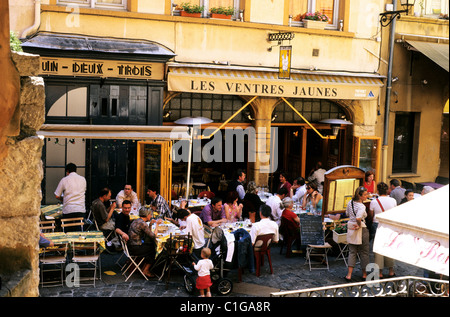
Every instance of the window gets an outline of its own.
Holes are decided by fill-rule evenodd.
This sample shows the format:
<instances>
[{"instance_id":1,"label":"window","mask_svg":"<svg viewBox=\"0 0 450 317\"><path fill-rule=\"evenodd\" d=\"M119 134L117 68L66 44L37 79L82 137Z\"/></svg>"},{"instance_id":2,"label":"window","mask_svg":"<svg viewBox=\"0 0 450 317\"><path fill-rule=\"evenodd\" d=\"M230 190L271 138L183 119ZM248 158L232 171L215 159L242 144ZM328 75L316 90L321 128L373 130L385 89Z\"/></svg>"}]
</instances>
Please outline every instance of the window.
<instances>
[{"instance_id":1,"label":"window","mask_svg":"<svg viewBox=\"0 0 450 317\"><path fill-rule=\"evenodd\" d=\"M114 9L126 9L127 7L127 0L58 0L56 4L67 5L85 7L97 8Z\"/></svg>"},{"instance_id":2,"label":"window","mask_svg":"<svg viewBox=\"0 0 450 317\"><path fill-rule=\"evenodd\" d=\"M47 123L58 123L54 120L66 120L66 117L70 117L75 121L82 122L87 120L87 104L88 90L87 86L81 85L46 85L46 115Z\"/></svg>"},{"instance_id":3,"label":"window","mask_svg":"<svg viewBox=\"0 0 450 317\"><path fill-rule=\"evenodd\" d=\"M408 113L397 113L395 120L394 138L393 147L393 160L392 173L410 173L415 172L415 166L417 154L417 141L418 133L419 113L410 112Z\"/></svg>"},{"instance_id":4,"label":"window","mask_svg":"<svg viewBox=\"0 0 450 317\"><path fill-rule=\"evenodd\" d=\"M194 5L204 6L204 10L203 17L207 17L211 14L209 12L210 8L217 7L226 7L224 8L233 7L234 9L234 15L233 17L237 19L239 18L240 2L242 0L190 0L188 1L180 1L175 3L179 5L184 2L188 2ZM174 12L178 14L180 10L178 10L179 6L178 6L176 10Z\"/></svg>"},{"instance_id":5,"label":"window","mask_svg":"<svg viewBox=\"0 0 450 317\"><path fill-rule=\"evenodd\" d=\"M421 13L424 15L437 17L441 14L449 14L449 4L448 0L424 0L423 2L419 1L416 1L415 4L414 8L414 12Z\"/></svg>"},{"instance_id":6,"label":"window","mask_svg":"<svg viewBox=\"0 0 450 317\"><path fill-rule=\"evenodd\" d=\"M299 21L301 15L307 12L316 12L318 11L325 14L329 17L329 24L326 29L337 29L339 22L339 0L290 0L290 4L289 13L293 18L292 25L301 26L304 24Z\"/></svg>"}]
</instances>

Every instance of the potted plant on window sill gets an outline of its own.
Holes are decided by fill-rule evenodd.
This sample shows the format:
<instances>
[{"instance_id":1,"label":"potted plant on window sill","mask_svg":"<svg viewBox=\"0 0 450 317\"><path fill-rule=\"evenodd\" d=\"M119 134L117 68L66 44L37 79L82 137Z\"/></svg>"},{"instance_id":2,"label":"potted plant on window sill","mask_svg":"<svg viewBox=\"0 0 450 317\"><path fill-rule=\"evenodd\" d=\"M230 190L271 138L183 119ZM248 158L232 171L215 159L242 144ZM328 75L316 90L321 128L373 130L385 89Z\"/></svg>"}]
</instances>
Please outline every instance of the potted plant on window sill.
<instances>
[{"instance_id":1,"label":"potted plant on window sill","mask_svg":"<svg viewBox=\"0 0 450 317\"><path fill-rule=\"evenodd\" d=\"M224 19L231 19L231 18L234 14L234 8L232 7L225 7L219 6L221 7L214 7L210 9L211 17L211 18Z\"/></svg>"},{"instance_id":2,"label":"potted plant on window sill","mask_svg":"<svg viewBox=\"0 0 450 317\"><path fill-rule=\"evenodd\" d=\"M319 29L324 30L325 28L328 24L329 20L328 16L317 11L318 12L312 13L308 12L303 14L301 18L301 20L306 28L317 29Z\"/></svg>"},{"instance_id":3,"label":"potted plant on window sill","mask_svg":"<svg viewBox=\"0 0 450 317\"><path fill-rule=\"evenodd\" d=\"M189 2L187 3L183 3L180 5L181 9L181 16L186 17L201 17L201 15L204 9L204 6L194 5L193 5Z\"/></svg>"}]
</instances>

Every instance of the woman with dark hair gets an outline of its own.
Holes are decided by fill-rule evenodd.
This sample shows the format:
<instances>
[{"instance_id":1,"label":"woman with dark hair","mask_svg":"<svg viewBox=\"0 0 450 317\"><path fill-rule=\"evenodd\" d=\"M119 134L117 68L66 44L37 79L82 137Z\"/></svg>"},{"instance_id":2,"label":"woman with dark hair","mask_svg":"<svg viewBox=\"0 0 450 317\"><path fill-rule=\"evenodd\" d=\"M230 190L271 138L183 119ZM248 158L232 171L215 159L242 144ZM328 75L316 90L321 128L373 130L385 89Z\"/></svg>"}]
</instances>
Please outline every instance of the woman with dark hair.
<instances>
[{"instance_id":1,"label":"woman with dark hair","mask_svg":"<svg viewBox=\"0 0 450 317\"><path fill-rule=\"evenodd\" d=\"M405 197L401 200L400 204L402 204L409 201L414 200L414 191L411 189L406 189L405 192Z\"/></svg>"},{"instance_id":2,"label":"woman with dark hair","mask_svg":"<svg viewBox=\"0 0 450 317\"><path fill-rule=\"evenodd\" d=\"M354 195L347 205L346 212L347 216L350 218L347 225L347 241L349 246L348 265L348 272L344 279L347 281L351 281L353 270L356 264L357 256L359 254L361 263L362 275L363 280L367 277L366 267L369 262L369 231L366 226L365 219L367 216L366 208L363 202L368 198L368 191L364 186L360 186L356 190Z\"/></svg>"},{"instance_id":3,"label":"woman with dark hair","mask_svg":"<svg viewBox=\"0 0 450 317\"><path fill-rule=\"evenodd\" d=\"M241 219L243 205L241 204L238 205L238 201L239 197L238 193L236 191L232 191L227 194L227 195L224 206L226 217L228 221L233 222L238 221L240 217Z\"/></svg>"},{"instance_id":4,"label":"woman with dark hair","mask_svg":"<svg viewBox=\"0 0 450 317\"><path fill-rule=\"evenodd\" d=\"M258 192L256 184L254 181L250 181L247 186L247 191L244 198L243 203L243 208L242 217L250 219L252 223L259 221L260 219L259 211L260 207L263 203L258 195Z\"/></svg>"},{"instance_id":5,"label":"woman with dark hair","mask_svg":"<svg viewBox=\"0 0 450 317\"><path fill-rule=\"evenodd\" d=\"M323 196L319 193L317 183L315 182L311 182L306 185L306 193L303 200L302 207L304 209L306 209L310 202L312 206L317 212L318 213L322 213L322 210Z\"/></svg>"},{"instance_id":6,"label":"woman with dark hair","mask_svg":"<svg viewBox=\"0 0 450 317\"><path fill-rule=\"evenodd\" d=\"M365 177L363 185L367 190L369 194L375 194L377 186L375 181L374 178L375 177L373 171L370 170L365 173Z\"/></svg>"}]
</instances>

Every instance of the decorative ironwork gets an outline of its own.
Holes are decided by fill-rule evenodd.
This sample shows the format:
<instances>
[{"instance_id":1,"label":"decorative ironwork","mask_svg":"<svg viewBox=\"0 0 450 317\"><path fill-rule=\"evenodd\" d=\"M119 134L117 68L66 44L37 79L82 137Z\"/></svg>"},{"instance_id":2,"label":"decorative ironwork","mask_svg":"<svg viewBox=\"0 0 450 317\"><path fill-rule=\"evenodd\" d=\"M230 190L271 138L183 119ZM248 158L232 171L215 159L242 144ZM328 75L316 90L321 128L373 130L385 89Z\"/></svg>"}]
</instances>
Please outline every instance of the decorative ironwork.
<instances>
[{"instance_id":1,"label":"decorative ironwork","mask_svg":"<svg viewBox=\"0 0 450 317\"><path fill-rule=\"evenodd\" d=\"M271 293L271 297L449 297L449 281L416 277L410 276L398 277L380 280L375 280L364 282L346 284L301 290Z\"/></svg>"},{"instance_id":2,"label":"decorative ironwork","mask_svg":"<svg viewBox=\"0 0 450 317\"><path fill-rule=\"evenodd\" d=\"M280 33L270 33L269 36L268 41L278 41L279 45L283 41L289 40L290 41L294 38L295 34L290 32L284 33L278 32Z\"/></svg>"},{"instance_id":3,"label":"decorative ironwork","mask_svg":"<svg viewBox=\"0 0 450 317\"><path fill-rule=\"evenodd\" d=\"M382 27L386 27L390 25L394 19L398 18L399 19L400 18L402 13L404 13L408 16L409 8L409 7L413 7L415 3L415 0L401 0L401 4L404 8L406 5L406 9L402 10L387 11L382 13L380 13L380 22Z\"/></svg>"}]
</instances>

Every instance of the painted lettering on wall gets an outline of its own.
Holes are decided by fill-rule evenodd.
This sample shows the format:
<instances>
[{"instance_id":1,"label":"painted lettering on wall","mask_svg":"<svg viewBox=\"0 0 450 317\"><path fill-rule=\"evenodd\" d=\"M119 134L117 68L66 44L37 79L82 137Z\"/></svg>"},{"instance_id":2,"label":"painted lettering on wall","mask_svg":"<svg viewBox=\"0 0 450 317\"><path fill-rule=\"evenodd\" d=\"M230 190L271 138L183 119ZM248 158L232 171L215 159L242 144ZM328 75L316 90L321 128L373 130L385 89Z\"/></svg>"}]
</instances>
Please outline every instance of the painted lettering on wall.
<instances>
[{"instance_id":1,"label":"painted lettering on wall","mask_svg":"<svg viewBox=\"0 0 450 317\"><path fill-rule=\"evenodd\" d=\"M41 57L41 68L40 75L69 76L85 76L100 77L123 78L143 79L164 80L164 63L150 63L130 61L91 60L85 60L65 58L59 58Z\"/></svg>"}]
</instances>

